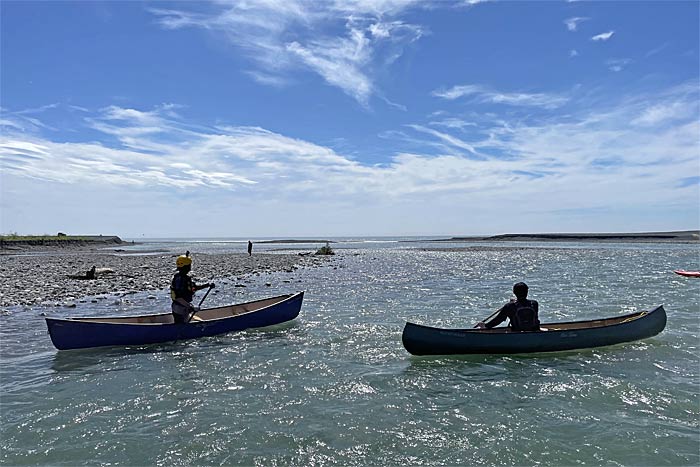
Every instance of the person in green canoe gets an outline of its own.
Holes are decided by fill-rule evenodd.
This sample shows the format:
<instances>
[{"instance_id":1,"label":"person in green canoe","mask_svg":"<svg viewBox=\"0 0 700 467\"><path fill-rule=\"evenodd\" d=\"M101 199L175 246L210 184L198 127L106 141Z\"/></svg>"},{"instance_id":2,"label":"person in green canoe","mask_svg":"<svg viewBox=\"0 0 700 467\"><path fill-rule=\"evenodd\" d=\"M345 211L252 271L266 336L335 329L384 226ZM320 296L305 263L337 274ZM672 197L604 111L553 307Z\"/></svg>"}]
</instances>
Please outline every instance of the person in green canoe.
<instances>
[{"instance_id":1,"label":"person in green canoe","mask_svg":"<svg viewBox=\"0 0 700 467\"><path fill-rule=\"evenodd\" d=\"M540 331L538 317L539 305L537 300L527 300L528 290L528 286L523 282L518 282L513 287L513 292L517 298L509 302L499 309L493 318L477 323L476 327L489 329L494 327L509 318L509 327L514 331Z\"/></svg>"},{"instance_id":2,"label":"person in green canoe","mask_svg":"<svg viewBox=\"0 0 700 467\"><path fill-rule=\"evenodd\" d=\"M175 323L185 323L189 322L190 318L196 311L195 307L191 304L195 291L207 288L214 288L215 284L196 285L192 279L188 274L191 269L192 261L188 250L185 255L180 255L176 260L177 273L174 276L170 288L172 303L171 309Z\"/></svg>"}]
</instances>

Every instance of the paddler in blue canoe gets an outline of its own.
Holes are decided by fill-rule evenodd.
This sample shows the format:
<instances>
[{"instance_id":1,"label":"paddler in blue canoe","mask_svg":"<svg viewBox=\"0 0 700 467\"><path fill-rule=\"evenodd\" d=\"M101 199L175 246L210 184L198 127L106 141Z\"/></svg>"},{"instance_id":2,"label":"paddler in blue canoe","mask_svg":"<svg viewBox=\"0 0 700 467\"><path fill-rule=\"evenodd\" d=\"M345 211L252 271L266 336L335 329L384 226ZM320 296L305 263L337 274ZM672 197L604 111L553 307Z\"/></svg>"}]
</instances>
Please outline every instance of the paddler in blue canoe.
<instances>
[{"instance_id":1,"label":"paddler in blue canoe","mask_svg":"<svg viewBox=\"0 0 700 467\"><path fill-rule=\"evenodd\" d=\"M188 274L191 271L192 261L188 250L185 255L181 255L177 257L176 262L177 272L173 278L170 289L172 301L172 312L175 323L188 323L197 310L191 303L195 292L202 289L209 288L214 288L215 284L196 285L192 279Z\"/></svg>"}]
</instances>

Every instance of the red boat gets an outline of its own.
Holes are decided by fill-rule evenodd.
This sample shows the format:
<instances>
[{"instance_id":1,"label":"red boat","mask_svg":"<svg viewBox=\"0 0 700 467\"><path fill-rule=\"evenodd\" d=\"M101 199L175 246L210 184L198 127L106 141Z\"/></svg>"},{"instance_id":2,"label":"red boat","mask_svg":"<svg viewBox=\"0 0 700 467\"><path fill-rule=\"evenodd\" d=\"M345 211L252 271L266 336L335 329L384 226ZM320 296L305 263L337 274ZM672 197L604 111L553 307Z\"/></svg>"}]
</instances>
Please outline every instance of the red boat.
<instances>
[{"instance_id":1,"label":"red boat","mask_svg":"<svg viewBox=\"0 0 700 467\"><path fill-rule=\"evenodd\" d=\"M674 273L686 277L696 277L700 278L700 271L691 271L679 270L675 270Z\"/></svg>"}]
</instances>

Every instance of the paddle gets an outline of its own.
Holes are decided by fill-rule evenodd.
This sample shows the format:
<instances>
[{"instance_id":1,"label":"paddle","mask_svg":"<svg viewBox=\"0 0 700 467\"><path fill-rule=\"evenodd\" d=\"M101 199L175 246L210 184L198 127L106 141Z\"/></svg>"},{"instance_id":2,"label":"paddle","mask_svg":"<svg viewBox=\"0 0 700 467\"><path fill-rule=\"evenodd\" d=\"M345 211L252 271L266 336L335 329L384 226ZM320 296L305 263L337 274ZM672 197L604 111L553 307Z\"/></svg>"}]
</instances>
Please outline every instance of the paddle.
<instances>
[{"instance_id":1,"label":"paddle","mask_svg":"<svg viewBox=\"0 0 700 467\"><path fill-rule=\"evenodd\" d=\"M499 310L497 310L488 317L480 322L481 324L482 322L484 323L486 322L495 316L500 312L500 308ZM474 328L478 328L478 322L477 325L474 326Z\"/></svg>"},{"instance_id":2,"label":"paddle","mask_svg":"<svg viewBox=\"0 0 700 467\"><path fill-rule=\"evenodd\" d=\"M189 319L185 323L189 323L197 312L200 311L201 307L202 304L207 297L209 293L215 286L215 284L210 284L207 291L204 296L199 303L198 307L195 310L189 317Z\"/></svg>"},{"instance_id":3,"label":"paddle","mask_svg":"<svg viewBox=\"0 0 700 467\"><path fill-rule=\"evenodd\" d=\"M215 287L215 284L212 283L211 285L210 283L207 291L204 296L201 300L198 306L198 308L201 308L201 306L204 301L208 295L211 290Z\"/></svg>"}]
</instances>

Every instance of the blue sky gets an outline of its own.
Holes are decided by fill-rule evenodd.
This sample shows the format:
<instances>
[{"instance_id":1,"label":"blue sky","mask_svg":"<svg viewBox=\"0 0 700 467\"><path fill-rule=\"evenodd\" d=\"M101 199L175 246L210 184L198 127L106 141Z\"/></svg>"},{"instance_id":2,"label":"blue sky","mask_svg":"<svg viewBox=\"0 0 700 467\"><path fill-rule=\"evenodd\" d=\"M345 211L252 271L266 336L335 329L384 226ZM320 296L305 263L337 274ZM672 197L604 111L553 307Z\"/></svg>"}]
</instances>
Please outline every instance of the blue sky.
<instances>
[{"instance_id":1,"label":"blue sky","mask_svg":"<svg viewBox=\"0 0 700 467\"><path fill-rule=\"evenodd\" d=\"M370 235L470 235L525 232L640 231L688 229L700 227L700 113L699 2L555 2L356 0L338 2L266 0L233 2L2 2L0 56L0 231L33 234L62 232L118 234L124 237L203 236L258 237Z\"/></svg>"}]
</instances>

